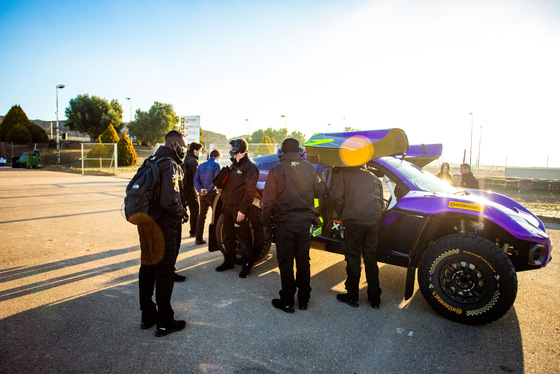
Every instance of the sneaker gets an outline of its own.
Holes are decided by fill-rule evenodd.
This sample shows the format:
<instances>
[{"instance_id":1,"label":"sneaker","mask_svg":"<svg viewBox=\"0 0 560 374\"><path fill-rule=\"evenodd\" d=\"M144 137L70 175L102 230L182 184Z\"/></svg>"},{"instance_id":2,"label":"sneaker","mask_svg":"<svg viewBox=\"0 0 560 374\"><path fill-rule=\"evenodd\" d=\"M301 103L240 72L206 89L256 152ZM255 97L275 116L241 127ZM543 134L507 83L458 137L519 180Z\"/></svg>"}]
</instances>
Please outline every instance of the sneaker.
<instances>
[{"instance_id":1,"label":"sneaker","mask_svg":"<svg viewBox=\"0 0 560 374\"><path fill-rule=\"evenodd\" d=\"M203 245L208 243L204 240L195 240L195 245Z\"/></svg>"},{"instance_id":2,"label":"sneaker","mask_svg":"<svg viewBox=\"0 0 560 374\"><path fill-rule=\"evenodd\" d=\"M222 272L229 269L233 269L234 268L234 264L233 263L225 262L224 263L214 269L218 272Z\"/></svg>"},{"instance_id":3,"label":"sneaker","mask_svg":"<svg viewBox=\"0 0 560 374\"><path fill-rule=\"evenodd\" d=\"M287 305L283 303L280 299L273 299L272 301L272 305L276 308L281 310L287 313L292 314L295 312L294 306L292 305Z\"/></svg>"},{"instance_id":4,"label":"sneaker","mask_svg":"<svg viewBox=\"0 0 560 374\"><path fill-rule=\"evenodd\" d=\"M186 321L182 320L175 320L170 324L164 327L160 327L158 326L154 334L157 337L162 337L172 333L175 332L183 330L186 326Z\"/></svg>"},{"instance_id":5,"label":"sneaker","mask_svg":"<svg viewBox=\"0 0 560 374\"><path fill-rule=\"evenodd\" d=\"M338 301L345 303L350 306L354 308L355 308L359 307L358 300L356 299L352 299L348 293L343 293L345 294L337 294L336 298L337 298Z\"/></svg>"},{"instance_id":6,"label":"sneaker","mask_svg":"<svg viewBox=\"0 0 560 374\"><path fill-rule=\"evenodd\" d=\"M174 282L182 282L186 281L186 276L185 276L175 273L174 276Z\"/></svg>"},{"instance_id":7,"label":"sneaker","mask_svg":"<svg viewBox=\"0 0 560 374\"><path fill-rule=\"evenodd\" d=\"M240 273L239 272L239 277L242 278L247 278L249 274L252 267L253 266L249 263L245 263L242 267L242 269Z\"/></svg>"}]
</instances>

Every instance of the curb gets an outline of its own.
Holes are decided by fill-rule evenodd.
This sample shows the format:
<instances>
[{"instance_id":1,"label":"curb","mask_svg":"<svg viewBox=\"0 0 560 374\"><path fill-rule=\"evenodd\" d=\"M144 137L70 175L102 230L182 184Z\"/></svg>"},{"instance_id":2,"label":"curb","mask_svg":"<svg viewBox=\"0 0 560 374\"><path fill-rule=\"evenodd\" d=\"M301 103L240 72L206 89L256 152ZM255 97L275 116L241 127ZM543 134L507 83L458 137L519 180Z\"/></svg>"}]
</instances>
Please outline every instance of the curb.
<instances>
[{"instance_id":1,"label":"curb","mask_svg":"<svg viewBox=\"0 0 560 374\"><path fill-rule=\"evenodd\" d=\"M556 217L542 216L538 215L537 218L538 218L544 223L549 223L560 224L560 218Z\"/></svg>"}]
</instances>

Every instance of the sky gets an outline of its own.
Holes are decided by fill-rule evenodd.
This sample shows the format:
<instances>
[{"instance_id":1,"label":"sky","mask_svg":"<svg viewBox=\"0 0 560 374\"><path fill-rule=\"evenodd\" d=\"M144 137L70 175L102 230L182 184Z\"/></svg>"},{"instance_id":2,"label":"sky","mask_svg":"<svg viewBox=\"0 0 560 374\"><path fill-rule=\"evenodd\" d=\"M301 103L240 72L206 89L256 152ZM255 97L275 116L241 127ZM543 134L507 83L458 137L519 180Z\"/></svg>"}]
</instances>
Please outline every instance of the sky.
<instances>
[{"instance_id":1,"label":"sky","mask_svg":"<svg viewBox=\"0 0 560 374\"><path fill-rule=\"evenodd\" d=\"M0 1L0 115L5 115L13 105L20 105L30 119L56 120L56 84L66 85L58 93L60 120L69 101L83 93L121 102L124 122L138 109L148 111L155 101L172 104L178 116L201 115L201 129L225 134L229 138L270 127L301 131L309 138L313 133L341 131L347 126L362 130L400 128L407 133L410 144L443 143L443 161L462 162L464 157L473 164L560 168L560 0L426 0L303 0L259 1L255 0L155 1L84 0L80 1Z\"/></svg>"}]
</instances>

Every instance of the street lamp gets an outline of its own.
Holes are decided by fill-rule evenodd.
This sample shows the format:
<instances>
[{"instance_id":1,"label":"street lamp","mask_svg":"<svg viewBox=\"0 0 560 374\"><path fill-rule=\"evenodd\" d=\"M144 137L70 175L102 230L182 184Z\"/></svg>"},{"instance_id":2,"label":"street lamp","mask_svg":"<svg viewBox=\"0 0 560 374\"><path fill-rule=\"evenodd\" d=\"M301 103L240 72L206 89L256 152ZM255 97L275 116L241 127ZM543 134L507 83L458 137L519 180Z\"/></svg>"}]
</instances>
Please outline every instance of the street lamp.
<instances>
[{"instance_id":1,"label":"street lamp","mask_svg":"<svg viewBox=\"0 0 560 374\"><path fill-rule=\"evenodd\" d=\"M125 99L130 101L129 121L129 123L131 122L132 112L132 102L130 97L128 97Z\"/></svg>"},{"instance_id":2,"label":"street lamp","mask_svg":"<svg viewBox=\"0 0 560 374\"><path fill-rule=\"evenodd\" d=\"M472 150L473 132L473 125L474 117L472 112L470 112L471 120L471 128L470 145L470 153L469 164L472 165Z\"/></svg>"},{"instance_id":3,"label":"street lamp","mask_svg":"<svg viewBox=\"0 0 560 374\"><path fill-rule=\"evenodd\" d=\"M477 160L477 167L481 166L480 165L480 158L481 146L481 142L482 130L483 126L480 126L479 139L478 157Z\"/></svg>"},{"instance_id":4,"label":"street lamp","mask_svg":"<svg viewBox=\"0 0 560 374\"><path fill-rule=\"evenodd\" d=\"M58 89L62 89L66 86L64 84L60 84L56 86L56 131L57 151L57 166L60 165L60 149L59 134L59 130L58 109Z\"/></svg>"},{"instance_id":5,"label":"street lamp","mask_svg":"<svg viewBox=\"0 0 560 374\"><path fill-rule=\"evenodd\" d=\"M249 119L245 119L245 120L247 123L247 140L249 143L250 132L249 123Z\"/></svg>"},{"instance_id":6,"label":"street lamp","mask_svg":"<svg viewBox=\"0 0 560 374\"><path fill-rule=\"evenodd\" d=\"M285 126L286 130L286 136L288 135L287 120L287 115L281 115L282 118L286 118L286 122Z\"/></svg>"}]
</instances>

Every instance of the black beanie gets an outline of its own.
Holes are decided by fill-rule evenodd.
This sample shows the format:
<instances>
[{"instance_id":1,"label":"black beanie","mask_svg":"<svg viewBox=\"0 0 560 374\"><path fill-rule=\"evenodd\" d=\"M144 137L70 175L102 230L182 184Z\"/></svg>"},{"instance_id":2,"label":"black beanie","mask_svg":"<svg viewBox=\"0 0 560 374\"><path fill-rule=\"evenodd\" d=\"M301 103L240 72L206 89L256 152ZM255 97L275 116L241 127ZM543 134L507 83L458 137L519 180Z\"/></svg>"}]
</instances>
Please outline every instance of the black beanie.
<instances>
[{"instance_id":1,"label":"black beanie","mask_svg":"<svg viewBox=\"0 0 560 374\"><path fill-rule=\"evenodd\" d=\"M291 153L298 153L299 151L299 141L293 138L288 138L283 141L281 149L284 154Z\"/></svg>"}]
</instances>

